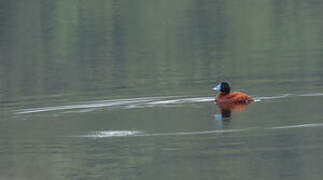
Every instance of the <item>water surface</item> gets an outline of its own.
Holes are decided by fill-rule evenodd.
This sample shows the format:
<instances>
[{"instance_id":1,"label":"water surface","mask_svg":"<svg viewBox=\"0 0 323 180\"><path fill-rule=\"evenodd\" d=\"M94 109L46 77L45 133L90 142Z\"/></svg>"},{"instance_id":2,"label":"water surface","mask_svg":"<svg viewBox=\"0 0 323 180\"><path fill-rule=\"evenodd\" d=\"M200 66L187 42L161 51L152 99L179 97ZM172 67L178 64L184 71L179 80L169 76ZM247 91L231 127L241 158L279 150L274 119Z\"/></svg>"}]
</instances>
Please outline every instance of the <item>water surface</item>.
<instances>
[{"instance_id":1,"label":"water surface","mask_svg":"<svg viewBox=\"0 0 323 180\"><path fill-rule=\"evenodd\" d=\"M84 0L68 1L33 0L17 2L5 0L1 2L0 13L0 179L164 179L307 179L321 179L323 140L323 73L323 43L322 3L316 0L304 1L281 1L275 0L253 1L200 1L196 0L154 1L88 1ZM245 92L257 99L255 103L231 112L228 119L214 102L215 92L211 89L222 80L230 81L233 90Z\"/></svg>"}]
</instances>

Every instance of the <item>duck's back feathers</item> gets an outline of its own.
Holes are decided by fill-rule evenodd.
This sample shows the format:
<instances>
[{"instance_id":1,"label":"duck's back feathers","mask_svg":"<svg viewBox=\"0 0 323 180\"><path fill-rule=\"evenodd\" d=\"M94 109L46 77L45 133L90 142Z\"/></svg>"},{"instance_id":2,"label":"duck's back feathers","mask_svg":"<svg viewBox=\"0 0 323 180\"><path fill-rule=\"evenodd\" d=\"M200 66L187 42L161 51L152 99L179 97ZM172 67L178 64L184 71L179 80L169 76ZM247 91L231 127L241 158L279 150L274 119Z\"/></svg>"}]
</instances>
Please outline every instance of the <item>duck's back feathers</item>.
<instances>
[{"instance_id":1,"label":"duck's back feathers","mask_svg":"<svg viewBox=\"0 0 323 180\"><path fill-rule=\"evenodd\" d=\"M246 103L253 102L254 100L253 98L244 93L240 92L232 92L227 94L221 93L216 97L216 101L218 104L225 103Z\"/></svg>"}]
</instances>

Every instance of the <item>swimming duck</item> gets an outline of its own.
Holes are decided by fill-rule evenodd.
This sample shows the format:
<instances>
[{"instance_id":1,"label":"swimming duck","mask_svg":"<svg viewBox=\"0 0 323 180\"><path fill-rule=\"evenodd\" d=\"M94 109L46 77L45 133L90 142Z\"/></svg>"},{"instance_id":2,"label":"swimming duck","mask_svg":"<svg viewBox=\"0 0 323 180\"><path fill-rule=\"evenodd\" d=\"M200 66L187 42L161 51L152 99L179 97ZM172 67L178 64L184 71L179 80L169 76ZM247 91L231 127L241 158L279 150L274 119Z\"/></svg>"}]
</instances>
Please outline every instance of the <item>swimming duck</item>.
<instances>
[{"instance_id":1,"label":"swimming duck","mask_svg":"<svg viewBox=\"0 0 323 180\"><path fill-rule=\"evenodd\" d=\"M228 83L226 82L222 82L214 88L213 89L213 90L220 91L220 94L217 95L215 100L217 103L218 104L242 104L249 103L254 101L254 99L246 94L241 92L230 92L231 89Z\"/></svg>"}]
</instances>

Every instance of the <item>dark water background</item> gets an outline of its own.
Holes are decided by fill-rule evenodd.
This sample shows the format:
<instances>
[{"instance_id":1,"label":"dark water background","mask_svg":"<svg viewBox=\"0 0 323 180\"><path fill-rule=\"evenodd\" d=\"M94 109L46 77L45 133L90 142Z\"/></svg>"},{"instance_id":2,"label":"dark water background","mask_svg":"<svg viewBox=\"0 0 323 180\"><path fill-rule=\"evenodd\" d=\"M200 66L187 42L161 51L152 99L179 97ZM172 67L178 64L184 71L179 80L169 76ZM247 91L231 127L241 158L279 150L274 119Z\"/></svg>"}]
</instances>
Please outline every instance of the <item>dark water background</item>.
<instances>
[{"instance_id":1,"label":"dark water background","mask_svg":"<svg viewBox=\"0 0 323 180\"><path fill-rule=\"evenodd\" d=\"M91 1L85 0L63 1L42 0L18 1L2 0L0 7L0 179L148 179L294 179L321 179L323 160L323 58L323 2L316 0L302 1L260 0L219 0L211 1L189 0L161 1L105 0ZM222 80L229 81L234 89L256 97L257 101L243 110L232 112L230 120L221 121L218 117L220 111L213 102L215 94L211 89Z\"/></svg>"}]
</instances>

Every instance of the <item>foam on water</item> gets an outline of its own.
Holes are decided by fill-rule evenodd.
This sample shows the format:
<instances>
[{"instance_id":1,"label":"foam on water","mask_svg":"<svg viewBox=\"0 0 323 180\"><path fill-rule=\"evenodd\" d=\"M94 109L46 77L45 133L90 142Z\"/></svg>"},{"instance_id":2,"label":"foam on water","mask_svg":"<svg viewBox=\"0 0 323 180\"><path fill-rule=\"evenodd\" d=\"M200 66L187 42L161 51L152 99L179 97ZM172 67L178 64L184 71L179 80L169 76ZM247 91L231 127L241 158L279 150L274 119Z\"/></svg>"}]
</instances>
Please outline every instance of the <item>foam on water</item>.
<instances>
[{"instance_id":1,"label":"foam on water","mask_svg":"<svg viewBox=\"0 0 323 180\"><path fill-rule=\"evenodd\" d=\"M143 133L139 131L138 131L118 130L114 131L98 131L91 133L87 135L83 135L79 136L76 137L81 137L96 138L100 138L113 137L117 137L132 136L137 135Z\"/></svg>"}]
</instances>

